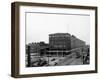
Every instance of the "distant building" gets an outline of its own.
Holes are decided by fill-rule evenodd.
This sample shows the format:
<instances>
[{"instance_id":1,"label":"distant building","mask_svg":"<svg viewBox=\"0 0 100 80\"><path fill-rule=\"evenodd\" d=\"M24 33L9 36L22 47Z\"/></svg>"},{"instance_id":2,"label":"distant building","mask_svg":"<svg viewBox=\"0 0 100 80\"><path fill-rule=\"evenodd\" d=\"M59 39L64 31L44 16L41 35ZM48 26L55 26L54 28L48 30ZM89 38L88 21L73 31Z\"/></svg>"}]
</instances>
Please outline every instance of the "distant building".
<instances>
[{"instance_id":1,"label":"distant building","mask_svg":"<svg viewBox=\"0 0 100 80\"><path fill-rule=\"evenodd\" d=\"M77 48L80 47L84 47L86 45L85 42L79 39L73 35L71 37L71 49Z\"/></svg>"},{"instance_id":2,"label":"distant building","mask_svg":"<svg viewBox=\"0 0 100 80\"><path fill-rule=\"evenodd\" d=\"M40 49L42 49L49 48L49 44L48 44L44 42L40 42L38 43L40 47Z\"/></svg>"},{"instance_id":3,"label":"distant building","mask_svg":"<svg viewBox=\"0 0 100 80\"><path fill-rule=\"evenodd\" d=\"M40 49L40 45L37 43L29 43L26 47L27 49L27 46L30 46L30 53L38 53Z\"/></svg>"},{"instance_id":4,"label":"distant building","mask_svg":"<svg viewBox=\"0 0 100 80\"><path fill-rule=\"evenodd\" d=\"M44 42L40 42L36 43L37 42L33 43L29 43L28 45L26 45L26 52L27 50L27 46L31 46L30 47L30 52L33 53L40 53L40 50L43 49L47 48L48 46L49 45Z\"/></svg>"}]
</instances>

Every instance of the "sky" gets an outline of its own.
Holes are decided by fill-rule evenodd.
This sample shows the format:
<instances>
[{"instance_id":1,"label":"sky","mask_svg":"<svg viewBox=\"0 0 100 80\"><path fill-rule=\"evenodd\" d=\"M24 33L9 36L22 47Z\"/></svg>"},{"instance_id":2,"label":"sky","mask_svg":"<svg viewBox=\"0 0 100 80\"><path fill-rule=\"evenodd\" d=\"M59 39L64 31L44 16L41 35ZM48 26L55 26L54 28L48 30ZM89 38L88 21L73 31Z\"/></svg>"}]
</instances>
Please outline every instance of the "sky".
<instances>
[{"instance_id":1,"label":"sky","mask_svg":"<svg viewBox=\"0 0 100 80\"><path fill-rule=\"evenodd\" d=\"M86 44L89 44L90 42L90 16L88 15L73 15L69 14L71 15L67 14L66 15L60 14L52 14L36 13L27 13L26 16L26 44L33 42L38 42L43 41L47 43L49 42L49 34L56 33L71 33L69 34L74 35L78 38L86 42Z\"/></svg>"}]
</instances>

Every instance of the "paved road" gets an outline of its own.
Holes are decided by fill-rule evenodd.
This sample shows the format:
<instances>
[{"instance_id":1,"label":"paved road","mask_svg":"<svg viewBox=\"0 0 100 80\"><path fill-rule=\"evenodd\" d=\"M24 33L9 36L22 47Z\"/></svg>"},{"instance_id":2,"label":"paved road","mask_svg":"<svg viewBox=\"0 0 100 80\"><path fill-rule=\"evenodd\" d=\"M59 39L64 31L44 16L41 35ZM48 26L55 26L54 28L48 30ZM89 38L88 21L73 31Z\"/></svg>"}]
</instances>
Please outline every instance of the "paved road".
<instances>
[{"instance_id":1,"label":"paved road","mask_svg":"<svg viewBox=\"0 0 100 80\"><path fill-rule=\"evenodd\" d=\"M82 58L79 58L74 60L68 65L82 65L83 63L81 59Z\"/></svg>"},{"instance_id":2,"label":"paved road","mask_svg":"<svg viewBox=\"0 0 100 80\"><path fill-rule=\"evenodd\" d=\"M64 62L62 62L57 65L82 65L83 63L81 59L81 58L76 59L78 58L71 58L68 60L69 59L62 61Z\"/></svg>"}]
</instances>

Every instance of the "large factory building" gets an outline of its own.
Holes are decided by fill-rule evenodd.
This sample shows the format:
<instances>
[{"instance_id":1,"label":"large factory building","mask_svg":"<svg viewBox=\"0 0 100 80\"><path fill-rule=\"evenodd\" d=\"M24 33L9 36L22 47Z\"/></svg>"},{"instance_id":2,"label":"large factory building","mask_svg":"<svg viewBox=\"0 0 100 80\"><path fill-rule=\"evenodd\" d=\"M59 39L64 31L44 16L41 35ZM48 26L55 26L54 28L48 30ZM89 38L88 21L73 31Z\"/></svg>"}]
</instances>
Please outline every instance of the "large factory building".
<instances>
[{"instance_id":1,"label":"large factory building","mask_svg":"<svg viewBox=\"0 0 100 80\"><path fill-rule=\"evenodd\" d=\"M61 56L65 56L71 53L72 52L67 52L69 51L76 48L83 47L86 45L85 42L79 39L74 36L69 34L70 33L56 33L52 34L49 34L49 46L47 48L41 49L40 53L41 51L41 53L39 54L44 56L45 55L50 55L48 56L52 55Z\"/></svg>"},{"instance_id":2,"label":"large factory building","mask_svg":"<svg viewBox=\"0 0 100 80\"><path fill-rule=\"evenodd\" d=\"M49 37L49 45L51 50L70 50L71 48L71 35L67 33L56 33L54 34L50 34Z\"/></svg>"},{"instance_id":3,"label":"large factory building","mask_svg":"<svg viewBox=\"0 0 100 80\"><path fill-rule=\"evenodd\" d=\"M85 42L76 37L75 36L68 33L55 33L53 34L49 34L49 43L48 44L44 42L33 43L29 44L30 48L30 52L32 53L36 53L41 56L54 56L52 55L57 56L65 56L73 52L71 51L74 49L78 49L76 51L78 51L75 53L79 53L86 48L86 46ZM75 51L75 50L73 51L74 53Z\"/></svg>"}]
</instances>

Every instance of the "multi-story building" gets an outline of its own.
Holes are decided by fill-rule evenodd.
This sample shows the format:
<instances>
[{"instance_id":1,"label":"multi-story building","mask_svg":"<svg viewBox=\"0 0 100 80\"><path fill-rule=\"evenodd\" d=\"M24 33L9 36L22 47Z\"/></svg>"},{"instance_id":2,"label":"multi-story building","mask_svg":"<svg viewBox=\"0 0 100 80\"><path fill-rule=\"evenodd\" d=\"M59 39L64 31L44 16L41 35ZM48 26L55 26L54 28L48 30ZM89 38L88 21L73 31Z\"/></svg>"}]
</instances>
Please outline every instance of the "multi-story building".
<instances>
[{"instance_id":1,"label":"multi-story building","mask_svg":"<svg viewBox=\"0 0 100 80\"><path fill-rule=\"evenodd\" d=\"M71 49L82 47L84 47L86 45L85 42L79 39L73 35L71 37Z\"/></svg>"},{"instance_id":2,"label":"multi-story building","mask_svg":"<svg viewBox=\"0 0 100 80\"><path fill-rule=\"evenodd\" d=\"M71 48L71 35L68 33L57 33L53 34L50 34L49 37L49 43L50 49L61 50L70 50Z\"/></svg>"},{"instance_id":3,"label":"multi-story building","mask_svg":"<svg viewBox=\"0 0 100 80\"><path fill-rule=\"evenodd\" d=\"M40 42L38 43L30 43L27 45L26 46L26 53L29 45L30 47L30 53L40 53L40 50L43 49L47 48L48 46L49 45L44 42Z\"/></svg>"},{"instance_id":4,"label":"multi-story building","mask_svg":"<svg viewBox=\"0 0 100 80\"><path fill-rule=\"evenodd\" d=\"M82 48L79 47L83 47L84 48L86 46L85 42L79 39L73 35L72 35L68 33L55 33L53 34L49 34L49 44L44 43L46 42L33 43L29 44L31 46L30 51L32 53L37 53L41 55L67 55L71 53L72 52L67 52L69 51L76 48L80 48L80 49L75 50L79 53L82 49Z\"/></svg>"}]
</instances>

